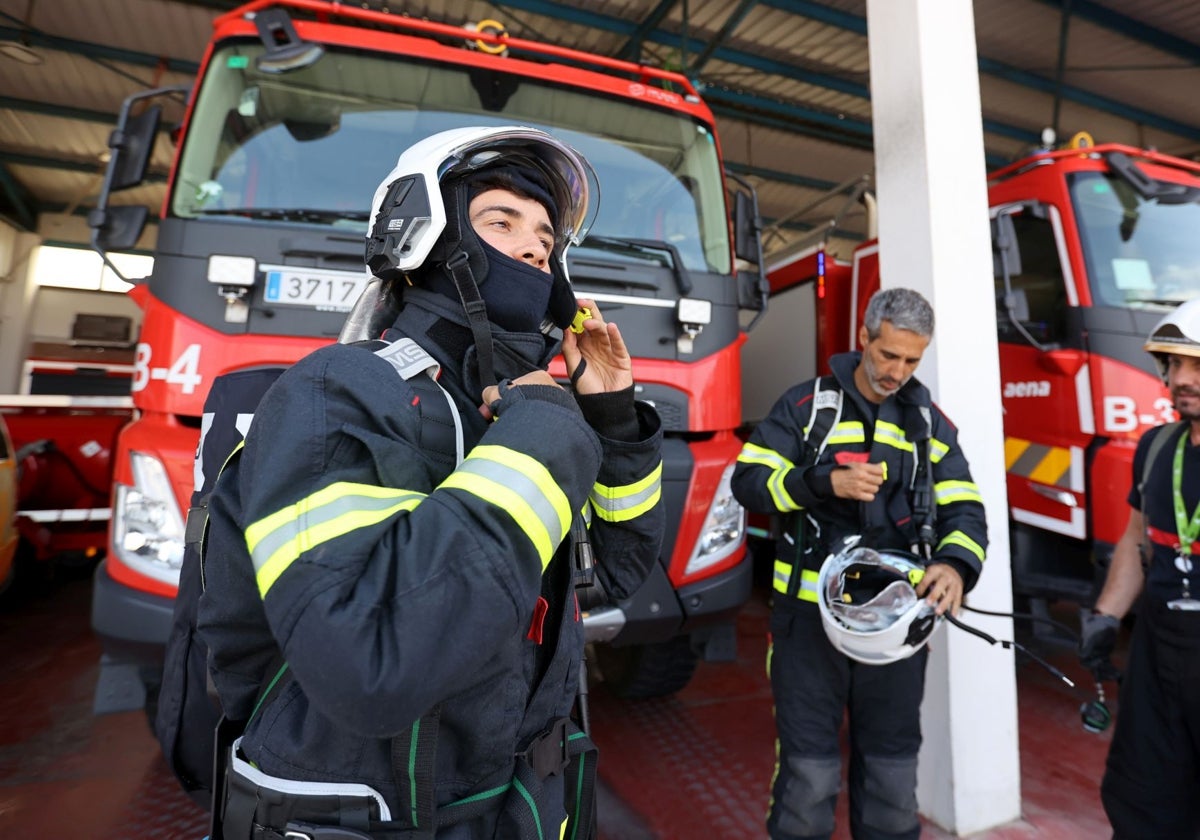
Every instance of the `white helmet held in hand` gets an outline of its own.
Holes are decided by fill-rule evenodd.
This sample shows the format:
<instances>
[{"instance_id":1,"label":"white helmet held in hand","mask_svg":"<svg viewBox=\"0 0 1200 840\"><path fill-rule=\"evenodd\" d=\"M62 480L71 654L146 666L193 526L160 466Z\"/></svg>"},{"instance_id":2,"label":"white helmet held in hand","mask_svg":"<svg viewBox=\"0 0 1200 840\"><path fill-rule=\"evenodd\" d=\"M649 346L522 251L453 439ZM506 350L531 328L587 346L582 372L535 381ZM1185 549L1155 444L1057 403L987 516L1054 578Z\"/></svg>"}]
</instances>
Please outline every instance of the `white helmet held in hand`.
<instances>
[{"instance_id":1,"label":"white helmet held in hand","mask_svg":"<svg viewBox=\"0 0 1200 840\"><path fill-rule=\"evenodd\" d=\"M828 557L822 565L818 580L818 604L824 629L831 643L839 651L858 662L881 665L907 658L926 644L935 627L938 616L930 605L916 594L915 587L925 574L925 564L919 557L906 551L860 547L858 537L851 537L841 551Z\"/></svg>"}]
</instances>

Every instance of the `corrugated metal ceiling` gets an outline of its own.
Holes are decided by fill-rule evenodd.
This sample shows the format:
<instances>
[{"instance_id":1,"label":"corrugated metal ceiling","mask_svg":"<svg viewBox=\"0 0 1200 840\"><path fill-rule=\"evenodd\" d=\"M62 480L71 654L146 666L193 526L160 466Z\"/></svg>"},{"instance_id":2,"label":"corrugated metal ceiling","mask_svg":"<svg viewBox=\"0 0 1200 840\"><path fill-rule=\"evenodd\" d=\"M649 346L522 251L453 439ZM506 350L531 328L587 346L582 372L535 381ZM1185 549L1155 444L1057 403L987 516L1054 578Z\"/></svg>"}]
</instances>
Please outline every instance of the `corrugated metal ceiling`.
<instances>
[{"instance_id":1,"label":"corrugated metal ceiling","mask_svg":"<svg viewBox=\"0 0 1200 840\"><path fill-rule=\"evenodd\" d=\"M653 64L688 68L716 113L728 165L757 184L766 221L786 220L768 244L780 249L839 208L830 200L797 218L796 210L815 203L826 189L869 173L872 168L866 0L545 0L370 2L393 12L458 24L490 18L501 20L513 35ZM996 166L1029 150L1057 112L1061 138L1086 129L1099 140L1148 145L1185 157L1200 153L1200 107L1195 100L1200 56L1200 5L1189 0L974 0L988 163ZM0 0L0 46L25 46L42 60L34 67L0 54L0 213L23 227L34 227L42 213L85 212L94 202L107 136L124 97L144 88L186 82L201 57L214 17L238 4L229 0ZM163 186L151 184L121 196L159 208ZM161 180L169 164L169 146L161 141L150 169ZM851 213L843 222L849 235L862 235L862 213Z\"/></svg>"}]
</instances>

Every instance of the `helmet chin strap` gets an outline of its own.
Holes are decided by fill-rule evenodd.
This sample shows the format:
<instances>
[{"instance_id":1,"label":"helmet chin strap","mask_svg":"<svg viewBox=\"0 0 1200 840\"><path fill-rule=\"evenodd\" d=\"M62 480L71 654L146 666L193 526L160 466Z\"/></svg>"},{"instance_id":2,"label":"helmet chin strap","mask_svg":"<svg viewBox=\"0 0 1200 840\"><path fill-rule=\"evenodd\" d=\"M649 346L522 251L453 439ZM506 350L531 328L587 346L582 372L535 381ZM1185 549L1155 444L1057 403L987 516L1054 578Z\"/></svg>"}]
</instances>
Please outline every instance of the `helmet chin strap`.
<instances>
[{"instance_id":1,"label":"helmet chin strap","mask_svg":"<svg viewBox=\"0 0 1200 840\"><path fill-rule=\"evenodd\" d=\"M494 369L494 351L490 326L485 303L480 294L469 263L469 257L465 251L459 250L445 262L445 268L453 280L463 305L473 337L478 359L480 382L484 387L497 384Z\"/></svg>"}]
</instances>

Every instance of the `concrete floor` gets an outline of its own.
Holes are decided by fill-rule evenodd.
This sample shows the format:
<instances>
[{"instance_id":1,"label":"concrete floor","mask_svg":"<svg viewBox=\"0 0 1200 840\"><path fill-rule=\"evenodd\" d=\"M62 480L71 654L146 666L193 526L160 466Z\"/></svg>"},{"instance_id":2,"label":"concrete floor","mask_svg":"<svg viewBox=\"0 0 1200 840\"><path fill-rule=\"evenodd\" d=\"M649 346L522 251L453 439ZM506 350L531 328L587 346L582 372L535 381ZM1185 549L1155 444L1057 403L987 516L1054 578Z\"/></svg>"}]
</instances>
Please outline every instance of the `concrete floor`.
<instances>
[{"instance_id":1,"label":"concrete floor","mask_svg":"<svg viewBox=\"0 0 1200 840\"><path fill-rule=\"evenodd\" d=\"M90 577L77 572L0 604L0 836L8 838L104 838L108 840L200 840L206 833L206 815L179 791L161 758L144 716L138 712L96 717L90 711L100 649L89 632ZM599 687L591 694L592 725L601 751L600 835L603 840L751 839L766 837L762 824L774 759L771 697L764 671L767 607L764 593L758 591L739 616L739 660L730 664L702 664L690 685L675 697L634 702L615 700ZM1109 736L1083 733L1078 720L1079 697L1027 660L1018 663L1023 820L975 835L973 840L1015 840L1019 838L1100 838L1110 836L1097 793ZM1082 675L1069 647L1026 640L1037 652L1071 675ZM845 801L841 797L837 838L848 838ZM928 823L922 836L936 839L954 836Z\"/></svg>"}]
</instances>

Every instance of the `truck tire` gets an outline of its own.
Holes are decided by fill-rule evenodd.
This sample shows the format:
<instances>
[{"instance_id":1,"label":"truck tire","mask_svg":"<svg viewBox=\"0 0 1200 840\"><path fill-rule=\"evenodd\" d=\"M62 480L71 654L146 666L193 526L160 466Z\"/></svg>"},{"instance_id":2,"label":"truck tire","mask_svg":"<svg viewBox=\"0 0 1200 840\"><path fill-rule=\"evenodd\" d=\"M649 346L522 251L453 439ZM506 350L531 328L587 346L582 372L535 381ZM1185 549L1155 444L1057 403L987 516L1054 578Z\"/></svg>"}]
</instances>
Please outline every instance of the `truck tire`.
<instances>
[{"instance_id":1,"label":"truck tire","mask_svg":"<svg viewBox=\"0 0 1200 840\"><path fill-rule=\"evenodd\" d=\"M610 692L623 699L651 698L672 695L686 686L695 672L698 657L691 647L690 637L685 635L658 643L624 646L598 645L595 654L601 675Z\"/></svg>"}]
</instances>

